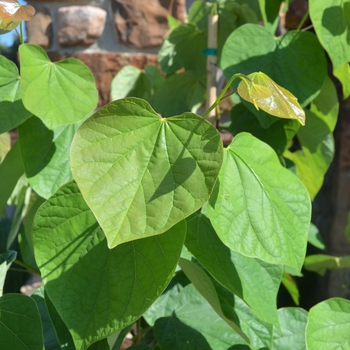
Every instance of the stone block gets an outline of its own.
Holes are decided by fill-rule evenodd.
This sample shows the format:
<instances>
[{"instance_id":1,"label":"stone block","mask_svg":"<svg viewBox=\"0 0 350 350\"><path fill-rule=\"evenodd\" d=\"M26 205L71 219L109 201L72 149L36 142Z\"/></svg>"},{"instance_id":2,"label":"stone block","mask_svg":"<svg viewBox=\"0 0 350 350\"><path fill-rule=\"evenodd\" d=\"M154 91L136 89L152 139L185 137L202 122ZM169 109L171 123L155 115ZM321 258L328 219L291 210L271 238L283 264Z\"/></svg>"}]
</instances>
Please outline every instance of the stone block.
<instances>
[{"instance_id":1,"label":"stone block","mask_svg":"<svg viewBox=\"0 0 350 350\"><path fill-rule=\"evenodd\" d=\"M58 13L58 41L61 47L83 46L86 47L95 43L99 38L104 28L106 17L106 11L100 8L92 6L69 6L59 8Z\"/></svg>"},{"instance_id":2,"label":"stone block","mask_svg":"<svg viewBox=\"0 0 350 350\"><path fill-rule=\"evenodd\" d=\"M41 5L34 5L36 12L34 16L30 21L26 22L27 38L28 42L38 45L46 49L50 48L52 44L53 38L52 22L52 18L49 11L45 6Z\"/></svg>"},{"instance_id":3,"label":"stone block","mask_svg":"<svg viewBox=\"0 0 350 350\"><path fill-rule=\"evenodd\" d=\"M118 34L120 43L128 47L140 49L156 47L161 46L164 35L168 32L167 15L172 15L182 21L186 15L186 0L150 0L146 1L142 0L112 0L112 7L114 14L114 21Z\"/></svg>"},{"instance_id":4,"label":"stone block","mask_svg":"<svg viewBox=\"0 0 350 350\"><path fill-rule=\"evenodd\" d=\"M50 52L48 55L52 61L57 61L62 60L68 57L73 57L79 59L88 66L94 75L99 94L99 106L103 106L111 101L110 96L110 89L111 81L120 69L127 65L132 65L141 69L148 65L156 65L157 61L157 56L152 54L140 54L120 53L82 52L77 52L71 55L65 54L61 54L58 52Z\"/></svg>"}]
</instances>

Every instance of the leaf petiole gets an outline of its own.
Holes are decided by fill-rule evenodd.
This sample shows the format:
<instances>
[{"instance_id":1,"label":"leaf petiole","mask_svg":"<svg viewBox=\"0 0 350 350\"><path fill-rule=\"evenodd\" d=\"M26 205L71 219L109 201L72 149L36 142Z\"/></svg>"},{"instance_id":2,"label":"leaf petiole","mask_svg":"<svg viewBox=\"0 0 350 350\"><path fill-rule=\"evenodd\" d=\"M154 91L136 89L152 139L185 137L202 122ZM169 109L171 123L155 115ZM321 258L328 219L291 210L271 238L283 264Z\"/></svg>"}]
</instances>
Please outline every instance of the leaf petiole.
<instances>
[{"instance_id":1,"label":"leaf petiole","mask_svg":"<svg viewBox=\"0 0 350 350\"><path fill-rule=\"evenodd\" d=\"M240 73L233 75L222 90L220 94L215 101L212 106L210 106L208 110L204 112L205 113L201 116L204 118L215 108L220 104L220 102L229 96L235 93L238 90L235 90L231 93L227 95L225 95L226 92L236 78L239 78L246 82L247 86L248 85L247 80L251 83L251 79L245 75Z\"/></svg>"}]
</instances>

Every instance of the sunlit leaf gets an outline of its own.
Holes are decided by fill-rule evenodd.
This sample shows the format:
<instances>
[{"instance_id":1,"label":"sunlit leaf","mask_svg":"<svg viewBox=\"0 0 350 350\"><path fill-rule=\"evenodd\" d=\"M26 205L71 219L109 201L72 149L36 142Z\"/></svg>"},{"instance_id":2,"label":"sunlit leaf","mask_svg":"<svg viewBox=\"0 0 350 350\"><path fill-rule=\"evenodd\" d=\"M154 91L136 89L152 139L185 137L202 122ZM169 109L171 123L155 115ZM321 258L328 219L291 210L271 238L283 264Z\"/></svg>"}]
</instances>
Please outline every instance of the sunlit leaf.
<instances>
[{"instance_id":1,"label":"sunlit leaf","mask_svg":"<svg viewBox=\"0 0 350 350\"><path fill-rule=\"evenodd\" d=\"M274 329L273 336L273 341L270 350L305 350L305 330L307 322L308 313L304 309L298 308L286 307L288 308L282 308L278 310L280 329Z\"/></svg>"},{"instance_id":2,"label":"sunlit leaf","mask_svg":"<svg viewBox=\"0 0 350 350\"><path fill-rule=\"evenodd\" d=\"M102 108L83 124L76 133L71 148L71 166L73 175L86 201L98 220L106 236L110 247L114 247L121 243L162 233L197 210L208 200L221 166L222 158L222 145L219 133L212 125L197 115L189 113L169 118L161 118L146 101L134 98L128 98L112 102Z\"/></svg>"},{"instance_id":3,"label":"sunlit leaf","mask_svg":"<svg viewBox=\"0 0 350 350\"><path fill-rule=\"evenodd\" d=\"M350 301L340 298L331 298L316 305L310 309L308 321L306 328L306 339L307 349L325 349L329 350L348 349L350 348Z\"/></svg>"},{"instance_id":4,"label":"sunlit leaf","mask_svg":"<svg viewBox=\"0 0 350 350\"><path fill-rule=\"evenodd\" d=\"M305 257L308 233L310 224L311 206L309 196L301 181L293 174L281 165L275 152L267 145L247 133L241 133L235 137L230 146L225 149L224 160L215 188L209 201L208 215L220 239L231 249L244 255L257 258L272 264L280 264L292 266L300 271Z\"/></svg>"},{"instance_id":5,"label":"sunlit leaf","mask_svg":"<svg viewBox=\"0 0 350 350\"><path fill-rule=\"evenodd\" d=\"M138 319L163 291L171 279L180 256L186 230L186 224L183 220L163 234L123 244L113 249L109 249L105 237L94 216L87 206L75 183L71 182L61 188L41 206L36 215L33 226L33 241L36 260L41 272L45 289L51 301L70 332L77 350L85 349L91 344L124 328Z\"/></svg>"},{"instance_id":6,"label":"sunlit leaf","mask_svg":"<svg viewBox=\"0 0 350 350\"><path fill-rule=\"evenodd\" d=\"M24 44L19 47L21 74L21 80L22 100L25 107L44 122L49 129L53 129L59 126L76 123L80 121L96 107L98 96L94 78L88 67L78 60L73 58L69 58L62 61L53 63L49 59L46 52L40 47L32 44Z\"/></svg>"},{"instance_id":7,"label":"sunlit leaf","mask_svg":"<svg viewBox=\"0 0 350 350\"><path fill-rule=\"evenodd\" d=\"M261 72L258 72L248 75L249 79L245 78L238 84L238 94L244 99L254 104L257 109L261 109L268 113L277 117L289 119L296 119L303 125L305 125L305 113L298 102L296 97L287 90L277 84L265 74Z\"/></svg>"}]
</instances>

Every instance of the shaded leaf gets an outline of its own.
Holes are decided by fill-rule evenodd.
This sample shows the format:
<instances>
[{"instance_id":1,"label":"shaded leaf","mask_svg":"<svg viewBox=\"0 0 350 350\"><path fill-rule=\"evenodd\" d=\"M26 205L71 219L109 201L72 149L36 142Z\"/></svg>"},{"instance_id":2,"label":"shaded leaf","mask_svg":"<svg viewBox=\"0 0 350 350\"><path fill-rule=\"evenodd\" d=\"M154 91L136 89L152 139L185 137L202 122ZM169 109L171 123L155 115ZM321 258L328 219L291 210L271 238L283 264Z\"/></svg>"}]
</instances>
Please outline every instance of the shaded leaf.
<instances>
[{"instance_id":1,"label":"shaded leaf","mask_svg":"<svg viewBox=\"0 0 350 350\"><path fill-rule=\"evenodd\" d=\"M174 305L176 304L180 293L183 288L191 282L188 279L181 270L174 275L174 276L164 292L162 294L151 306L143 315L143 317L149 325L153 327L157 319L164 316L168 316L172 314Z\"/></svg>"},{"instance_id":2,"label":"shaded leaf","mask_svg":"<svg viewBox=\"0 0 350 350\"><path fill-rule=\"evenodd\" d=\"M345 235L349 243L350 243L350 214L348 214L348 220L347 225L345 229Z\"/></svg>"},{"instance_id":3,"label":"shaded leaf","mask_svg":"<svg viewBox=\"0 0 350 350\"><path fill-rule=\"evenodd\" d=\"M190 23L188 24L182 24L171 31L169 35L163 43L158 54L158 61L163 71L167 74L171 74L182 68L190 70L198 77L205 75L206 71L206 60L201 51L206 48L206 42L205 38L195 25Z\"/></svg>"},{"instance_id":4,"label":"shaded leaf","mask_svg":"<svg viewBox=\"0 0 350 350\"><path fill-rule=\"evenodd\" d=\"M222 145L219 133L212 125L199 116L189 113L166 119L159 116L147 102L133 98L129 98L112 102L99 110L79 128L74 138L71 149L71 165L73 175L86 201L98 220L107 238L109 247L114 247L121 243L144 237L160 234L198 209L207 201L216 180L222 162Z\"/></svg>"},{"instance_id":5,"label":"shaded leaf","mask_svg":"<svg viewBox=\"0 0 350 350\"><path fill-rule=\"evenodd\" d=\"M337 68L342 65L350 61L350 48L349 44L350 40L350 18L349 14L350 8L350 1L335 0L330 3L326 0L310 0L309 5L310 17L316 32L318 39L328 54L333 64L333 68Z\"/></svg>"},{"instance_id":6,"label":"shaded leaf","mask_svg":"<svg viewBox=\"0 0 350 350\"><path fill-rule=\"evenodd\" d=\"M0 212L2 212L7 202L19 179L24 173L24 168L21 157L19 143L17 140L13 145L0 165L0 179L1 177L0 186Z\"/></svg>"},{"instance_id":7,"label":"shaded leaf","mask_svg":"<svg viewBox=\"0 0 350 350\"><path fill-rule=\"evenodd\" d=\"M235 345L242 345L242 349L249 349L249 346L243 347L246 343L239 335L232 331L231 327L227 325L225 321L221 319L207 302L192 285L187 285L180 293L177 303L173 304L173 312L167 317L159 318L156 322L154 328L154 333L162 349L176 350L193 349L209 350L213 349L218 350L225 350Z\"/></svg>"},{"instance_id":8,"label":"shaded leaf","mask_svg":"<svg viewBox=\"0 0 350 350\"><path fill-rule=\"evenodd\" d=\"M33 227L33 240L36 259L42 275L45 290L63 321L70 330L76 349L86 349L89 345L118 331L137 320L162 292L172 277L180 255L186 229L184 220L161 235L123 244L112 250L108 249L105 237L94 216L85 203L75 183L71 182L61 188L57 193L41 206L36 215Z\"/></svg>"},{"instance_id":9,"label":"shaded leaf","mask_svg":"<svg viewBox=\"0 0 350 350\"><path fill-rule=\"evenodd\" d=\"M295 281L290 274L289 274L285 271L282 278L282 283L290 295L296 305L299 305L299 300L300 296L298 288Z\"/></svg>"},{"instance_id":10,"label":"shaded leaf","mask_svg":"<svg viewBox=\"0 0 350 350\"><path fill-rule=\"evenodd\" d=\"M11 61L0 55L0 111L1 109L0 118L0 133L3 133L16 127L32 115L31 113L25 109L22 102L22 98L20 86L20 78L17 66Z\"/></svg>"},{"instance_id":11,"label":"shaded leaf","mask_svg":"<svg viewBox=\"0 0 350 350\"><path fill-rule=\"evenodd\" d=\"M37 305L39 312L42 324L45 350L58 350L62 348L58 342L56 335L55 330L52 324L45 302L44 297L44 287L42 286L35 291L31 297L33 298Z\"/></svg>"},{"instance_id":12,"label":"shaded leaf","mask_svg":"<svg viewBox=\"0 0 350 350\"><path fill-rule=\"evenodd\" d=\"M6 251L8 252L2 253L0 255L0 298L3 294L3 287L4 285L7 272L12 263L16 258L17 253L14 251Z\"/></svg>"},{"instance_id":13,"label":"shaded leaf","mask_svg":"<svg viewBox=\"0 0 350 350\"><path fill-rule=\"evenodd\" d=\"M44 293L45 303L47 307L47 311L56 333L57 339L62 348L66 350L74 350L76 349L74 345L73 339L67 327L58 313L55 307L52 302L48 296L46 291L44 289Z\"/></svg>"},{"instance_id":14,"label":"shaded leaf","mask_svg":"<svg viewBox=\"0 0 350 350\"><path fill-rule=\"evenodd\" d=\"M216 313L237 333L248 343L250 342L246 335L239 326L239 322L237 322L237 317L235 318L227 317L221 307L219 298L216 292L215 288L208 275L198 266L194 263L190 261L184 259L180 259L179 265L189 279L196 288L201 295L206 299Z\"/></svg>"},{"instance_id":15,"label":"shaded leaf","mask_svg":"<svg viewBox=\"0 0 350 350\"><path fill-rule=\"evenodd\" d=\"M238 296L246 302L257 316L263 320L272 324L278 324L276 300L282 276L283 267L265 263L261 260L249 258L229 249L219 238L213 228L208 218L203 215L194 214L187 219L187 226L186 245L189 250L217 281L230 291Z\"/></svg>"},{"instance_id":16,"label":"shaded leaf","mask_svg":"<svg viewBox=\"0 0 350 350\"><path fill-rule=\"evenodd\" d=\"M300 126L299 122L292 120L279 119L272 117L277 120L269 128L265 128L261 125L260 120L244 106L245 105L241 103L231 108L231 118L232 122L230 126L230 130L233 135L235 135L241 132L248 132L269 145L280 155L290 146L292 140Z\"/></svg>"},{"instance_id":17,"label":"shaded leaf","mask_svg":"<svg viewBox=\"0 0 350 350\"><path fill-rule=\"evenodd\" d=\"M43 350L43 334L40 317L35 301L30 297L20 294L5 294L0 299L0 349L23 350Z\"/></svg>"},{"instance_id":18,"label":"shaded leaf","mask_svg":"<svg viewBox=\"0 0 350 350\"><path fill-rule=\"evenodd\" d=\"M313 200L323 184L324 177L334 157L335 149L333 134L337 119L339 109L337 95L334 85L331 80L327 77L319 95L311 104L310 111L306 110L307 119L305 127L298 129L297 136L302 148L301 151L286 154L287 157L294 162L296 166L297 174L307 188L311 198Z\"/></svg>"},{"instance_id":19,"label":"shaded leaf","mask_svg":"<svg viewBox=\"0 0 350 350\"><path fill-rule=\"evenodd\" d=\"M150 80L143 71L133 66L127 65L122 68L113 79L111 85L111 97L113 100L120 99L126 97L137 97L142 98L147 101L151 103L151 84Z\"/></svg>"},{"instance_id":20,"label":"shaded leaf","mask_svg":"<svg viewBox=\"0 0 350 350\"><path fill-rule=\"evenodd\" d=\"M73 124L81 120L96 107L98 96L93 75L89 69L80 61L73 58L69 58L59 62L54 63L50 61L45 51L41 47L30 44L24 44L19 47L21 74L21 82L22 100L25 107L36 116L40 118L49 129L68 124Z\"/></svg>"},{"instance_id":21,"label":"shaded leaf","mask_svg":"<svg viewBox=\"0 0 350 350\"><path fill-rule=\"evenodd\" d=\"M318 229L315 225L311 224L310 226L308 238L308 242L319 249L324 250L326 249L326 247Z\"/></svg>"},{"instance_id":22,"label":"shaded leaf","mask_svg":"<svg viewBox=\"0 0 350 350\"><path fill-rule=\"evenodd\" d=\"M308 321L306 329L306 339L307 349L325 349L329 350L344 349L350 348L350 340L349 336L350 332L350 301L339 298L331 298L316 305L310 309Z\"/></svg>"},{"instance_id":23,"label":"shaded leaf","mask_svg":"<svg viewBox=\"0 0 350 350\"><path fill-rule=\"evenodd\" d=\"M31 186L41 197L48 198L52 195L64 184L72 179L69 161L69 150L74 135L78 127L77 124L60 127L50 131L39 118L33 116L18 128L22 159L25 167L26 175Z\"/></svg>"},{"instance_id":24,"label":"shaded leaf","mask_svg":"<svg viewBox=\"0 0 350 350\"><path fill-rule=\"evenodd\" d=\"M242 98L254 104L257 109L261 109L270 114L280 118L293 119L298 120L301 125L305 125L305 113L299 104L296 97L287 90L275 83L272 79L262 72L258 72L247 75L249 79L245 78L239 83L237 91Z\"/></svg>"},{"instance_id":25,"label":"shaded leaf","mask_svg":"<svg viewBox=\"0 0 350 350\"><path fill-rule=\"evenodd\" d=\"M269 30L258 25L250 24L245 24L234 31L228 38L224 46L221 59L221 66L224 71L224 75L228 79L238 72L247 75L257 71L262 71L278 84L282 86L298 98L299 103L303 107L312 101L319 93L327 73L327 66L324 52L315 35L309 32L304 32L290 31L281 37L276 38Z\"/></svg>"},{"instance_id":26,"label":"shaded leaf","mask_svg":"<svg viewBox=\"0 0 350 350\"><path fill-rule=\"evenodd\" d=\"M162 86L162 88L158 90L154 97L154 107L162 116L167 117L190 111L192 112L196 112L204 100L206 91L205 90L205 86L202 80L198 79L190 70L182 73L175 74L166 79Z\"/></svg>"},{"instance_id":27,"label":"shaded leaf","mask_svg":"<svg viewBox=\"0 0 350 350\"><path fill-rule=\"evenodd\" d=\"M270 147L249 134L241 133L235 137L230 146L225 149L223 165L219 175L219 179L209 200L208 215L220 239L231 249L246 256L258 258L269 263L288 265L300 270L304 261L310 220L311 207L308 193L298 178L288 170L281 166L276 154Z\"/></svg>"}]
</instances>

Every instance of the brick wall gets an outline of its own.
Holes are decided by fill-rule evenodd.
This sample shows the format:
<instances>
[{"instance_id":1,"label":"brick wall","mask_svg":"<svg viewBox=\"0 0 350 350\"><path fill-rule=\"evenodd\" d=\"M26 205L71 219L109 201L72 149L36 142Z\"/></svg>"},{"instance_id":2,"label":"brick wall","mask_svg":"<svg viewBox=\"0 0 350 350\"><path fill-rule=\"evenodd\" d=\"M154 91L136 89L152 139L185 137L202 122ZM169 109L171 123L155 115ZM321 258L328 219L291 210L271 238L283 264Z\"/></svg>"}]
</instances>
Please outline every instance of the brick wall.
<instances>
[{"instance_id":1,"label":"brick wall","mask_svg":"<svg viewBox=\"0 0 350 350\"><path fill-rule=\"evenodd\" d=\"M97 0L88 1L76 0L27 0L29 4L35 7L36 13L33 19L26 23L28 42L39 45L46 49L51 59L55 61L70 57L78 58L88 65L94 74L99 91L99 104L103 105L109 102L109 92L111 80L120 69L128 63L140 68L150 64L156 65L156 55L164 37L168 30L167 15L171 15L182 21L186 18L188 6L194 1L178 0Z\"/></svg>"}]
</instances>

